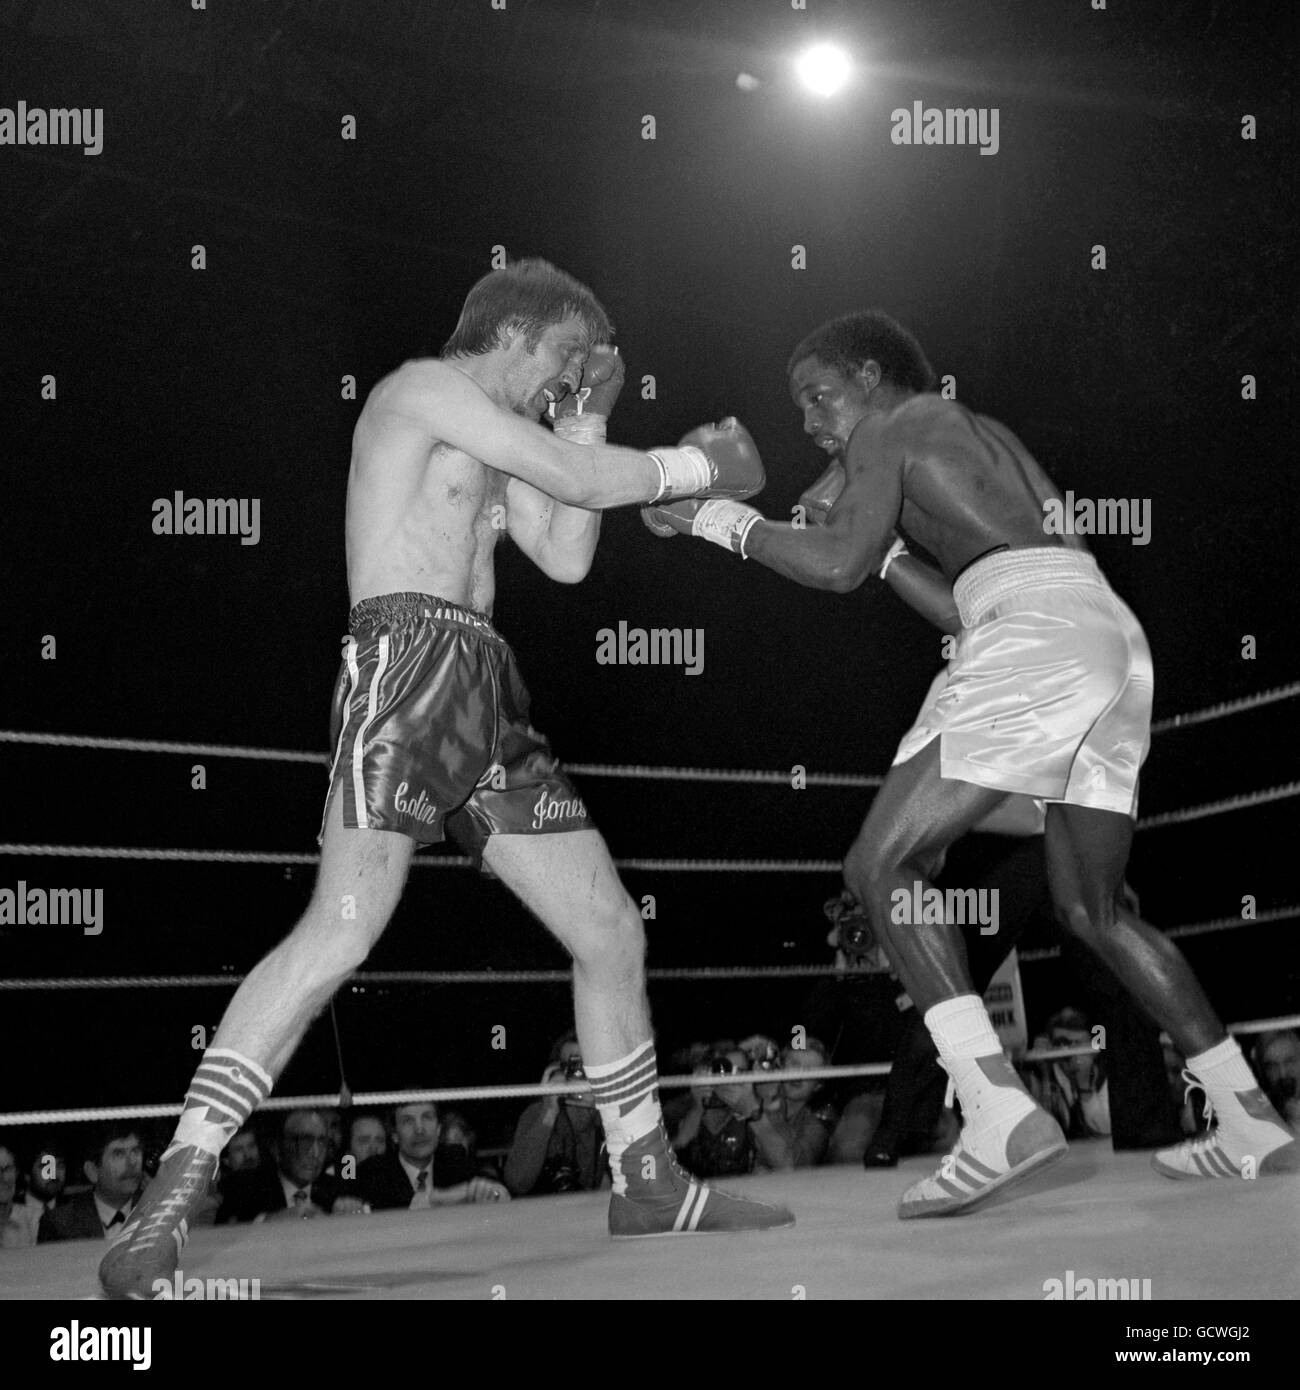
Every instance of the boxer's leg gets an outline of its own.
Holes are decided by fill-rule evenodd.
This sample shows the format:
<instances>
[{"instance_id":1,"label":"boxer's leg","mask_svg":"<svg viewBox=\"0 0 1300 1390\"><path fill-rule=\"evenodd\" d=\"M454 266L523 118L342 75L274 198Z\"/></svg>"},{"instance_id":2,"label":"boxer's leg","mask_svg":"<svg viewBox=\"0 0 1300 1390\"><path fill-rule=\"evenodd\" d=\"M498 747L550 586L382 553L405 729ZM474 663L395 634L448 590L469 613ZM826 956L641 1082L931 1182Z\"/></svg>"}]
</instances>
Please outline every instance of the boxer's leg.
<instances>
[{"instance_id":1,"label":"boxer's leg","mask_svg":"<svg viewBox=\"0 0 1300 1390\"><path fill-rule=\"evenodd\" d=\"M902 892L910 904L918 887L922 893L932 886L931 873L943 851L971 829L1005 798L1006 792L940 777L940 737L935 738L913 757L890 770L844 863L845 883L867 910L874 930L911 998L922 1013L938 1003L973 992L960 929L950 923L899 923L893 922L894 892Z\"/></svg>"},{"instance_id":2,"label":"boxer's leg","mask_svg":"<svg viewBox=\"0 0 1300 1390\"><path fill-rule=\"evenodd\" d=\"M602 1068L647 1043L651 1032L644 968L646 944L642 918L618 876L602 836L595 830L580 830L562 835L491 834L483 851L483 861L547 927L573 957L575 1024L585 1069Z\"/></svg>"},{"instance_id":3,"label":"boxer's leg","mask_svg":"<svg viewBox=\"0 0 1300 1390\"><path fill-rule=\"evenodd\" d=\"M973 992L983 996L995 974L1036 915L1040 915L1046 887L1041 836L1018 839L976 832L958 842L949 854L937 885L993 891L998 906L997 932L988 936L968 926L963 938ZM941 1112L946 1082L933 1041L919 1013L912 1008L906 1013L907 1026L895 1052L880 1122L863 1159L866 1167L893 1166L909 1134L932 1134Z\"/></svg>"},{"instance_id":4,"label":"boxer's leg","mask_svg":"<svg viewBox=\"0 0 1300 1390\"><path fill-rule=\"evenodd\" d=\"M1005 795L1000 791L940 777L940 738L934 738L918 755L892 768L845 863L845 882L865 905L898 973L924 1019L963 1107L961 1141L936 1174L913 1186L904 1196L899 1212L904 1219L962 1213L1064 1155L1065 1145L1059 1126L1031 1098L1004 1054L979 995L973 991L960 934L954 924L892 922L896 892L909 904L931 887L930 874L940 852L982 820Z\"/></svg>"},{"instance_id":5,"label":"boxer's leg","mask_svg":"<svg viewBox=\"0 0 1300 1390\"><path fill-rule=\"evenodd\" d=\"M205 1195L221 1150L269 1091L310 1024L345 979L360 966L391 917L407 875L415 843L402 835L387 831L344 828L342 796L335 792L327 815L320 869L308 908L289 936L255 967L234 996L190 1086L179 1125L157 1173L142 1196L122 1234L100 1264L100 1279L111 1297L151 1299L155 1279L169 1280L184 1244L190 1215Z\"/></svg>"},{"instance_id":6,"label":"boxer's leg","mask_svg":"<svg viewBox=\"0 0 1300 1390\"><path fill-rule=\"evenodd\" d=\"M1234 1176L1300 1168L1300 1145L1265 1098L1238 1047L1219 1020L1181 951L1164 935L1136 916L1124 903L1121 890L1132 836L1132 820L1121 813L1062 803L1048 806L1046 838L1049 877L1060 922L1100 956L1153 1019L1168 1031L1219 1117L1218 1129L1207 1138L1160 1151L1152 1159L1158 1170L1170 1176Z\"/></svg>"},{"instance_id":7,"label":"boxer's leg","mask_svg":"<svg viewBox=\"0 0 1300 1390\"><path fill-rule=\"evenodd\" d=\"M786 1209L728 1195L698 1183L677 1166L662 1121L644 970L645 942L642 918L619 879L602 836L593 829L556 834L491 834L483 850L483 862L533 911L574 958L575 1025L585 1068L603 1124L613 1180L610 1232L619 1237L762 1228L792 1224L793 1218Z\"/></svg>"}]
</instances>

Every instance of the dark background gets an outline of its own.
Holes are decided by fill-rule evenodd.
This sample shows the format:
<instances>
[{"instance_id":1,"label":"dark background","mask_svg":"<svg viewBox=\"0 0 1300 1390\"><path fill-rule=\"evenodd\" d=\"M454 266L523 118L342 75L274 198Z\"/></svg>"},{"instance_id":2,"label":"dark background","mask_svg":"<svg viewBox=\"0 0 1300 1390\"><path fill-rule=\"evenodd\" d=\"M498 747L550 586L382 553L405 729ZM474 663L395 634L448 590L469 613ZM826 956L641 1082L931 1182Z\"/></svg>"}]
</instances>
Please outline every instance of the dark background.
<instances>
[{"instance_id":1,"label":"dark background","mask_svg":"<svg viewBox=\"0 0 1300 1390\"><path fill-rule=\"evenodd\" d=\"M557 0L289 3L30 3L0 4L0 105L104 107L105 151L0 147L5 428L5 728L325 750L329 699L347 608L341 529L351 430L369 387L405 358L437 351L495 247L546 257L593 286L613 317L630 376L610 437L646 447L733 411L754 431L768 465L767 515L782 516L822 466L784 389L790 346L827 316L878 305L908 324L964 401L1011 424L1061 484L1082 496L1150 498L1152 543L1099 538L1095 553L1145 625L1155 655L1157 719L1295 680L1295 7L1292 1L1121 4L932 0L876 4ZM535 722L570 761L882 772L939 662L937 636L873 580L847 597L806 590L706 545L654 541L631 509L608 515L592 575L579 587L556 586L503 544L496 615L533 689ZM193 758L1 746L0 841L312 852L326 780L320 768L207 758L208 790L189 789ZM105 932L0 930L6 977L246 970L284 933L309 897L312 871L5 856L2 883L104 888ZM3 1107L179 1100L196 1060L190 1029L218 1022L227 989L0 994ZM339 1025L352 1088L534 1080L570 1013L564 986L343 991ZM865 812L869 792L600 780L581 787L616 856L839 858ZM651 965L821 963L831 875L629 874L632 894L655 893ZM1153 921L1170 926L1294 901L1294 801L1139 834L1130 874ZM499 886L449 868L418 871L371 968L555 968L563 954ZM1158 736L1142 783L1145 815L1296 779L1294 703ZM1190 939L1187 952L1229 1020L1294 1010L1299 999L1293 921ZM651 992L662 1043L792 1026L808 983L663 985ZM1001 151L891 145L889 111L912 103L999 107ZM152 534L152 502L185 495L261 498L262 542ZM705 670L596 665L596 631L618 625L705 629ZM826 102L796 90L784 64L815 37L843 41L864 65L854 88ZM326 1021L316 1025L279 1089L336 1088L334 1041ZM1072 992L1053 964L1025 965L1031 1027ZM356 375L361 401L339 399L343 374ZM57 376L57 402L39 399L43 374ZM1258 400L1241 401L1242 374L1257 376ZM338 137L345 112L357 116L357 141ZM1090 270L1092 244L1106 245L1108 269ZM190 270L192 244L207 247L208 269ZM808 269L790 269L792 244L807 246Z\"/></svg>"}]
</instances>

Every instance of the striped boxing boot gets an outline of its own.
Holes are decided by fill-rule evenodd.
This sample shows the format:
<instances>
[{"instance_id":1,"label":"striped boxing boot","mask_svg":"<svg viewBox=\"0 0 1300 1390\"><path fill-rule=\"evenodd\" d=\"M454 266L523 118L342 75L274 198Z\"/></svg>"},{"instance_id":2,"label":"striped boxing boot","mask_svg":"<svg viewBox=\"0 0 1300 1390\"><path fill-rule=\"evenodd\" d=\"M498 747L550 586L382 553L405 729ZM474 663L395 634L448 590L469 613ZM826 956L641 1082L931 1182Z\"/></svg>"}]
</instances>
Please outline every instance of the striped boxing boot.
<instances>
[{"instance_id":1,"label":"striped boxing boot","mask_svg":"<svg viewBox=\"0 0 1300 1390\"><path fill-rule=\"evenodd\" d=\"M912 1186L903 1196L898 1211L900 1219L955 1215L971 1211L985 1201L1062 1159L1068 1150L1060 1125L1026 1093L1008 1060L1000 1054L975 1060L975 1066L988 1085L979 1087L970 1103L963 1099L963 1123L959 1141L944 1159L936 1173Z\"/></svg>"},{"instance_id":2,"label":"striped boxing boot","mask_svg":"<svg viewBox=\"0 0 1300 1390\"><path fill-rule=\"evenodd\" d=\"M1206 1093L1205 1118L1218 1120L1210 1133L1155 1152L1151 1160L1154 1170L1169 1178L1247 1178L1300 1171L1300 1140L1281 1118L1259 1086L1234 1039L1229 1038L1214 1048L1188 1060L1183 1076L1188 1092L1198 1087Z\"/></svg>"},{"instance_id":3,"label":"striped boxing boot","mask_svg":"<svg viewBox=\"0 0 1300 1390\"><path fill-rule=\"evenodd\" d=\"M648 1041L620 1060L604 1066L587 1065L586 1072L603 1123L613 1182L608 1227L613 1238L622 1239L768 1229L794 1225L794 1217L786 1208L720 1191L696 1180L677 1164L663 1123L657 1093L657 1072L652 1044Z\"/></svg>"},{"instance_id":4,"label":"striped boxing boot","mask_svg":"<svg viewBox=\"0 0 1300 1390\"><path fill-rule=\"evenodd\" d=\"M954 1093L961 1100L963 1120L959 1141L934 1174L913 1185L903 1196L898 1211L901 1220L954 1215L971 1211L988 1199L1062 1159L1068 1151L1064 1135L1056 1121L1030 1097L1004 1053L979 996L971 994L945 1001L926 1011L925 1021L939 1049L940 1061L950 1075L949 1102Z\"/></svg>"},{"instance_id":5,"label":"striped boxing boot","mask_svg":"<svg viewBox=\"0 0 1300 1390\"><path fill-rule=\"evenodd\" d=\"M100 1284L111 1299L153 1299L160 1281L169 1288L189 1233L189 1221L203 1202L216 1171L221 1150L271 1090L272 1079L257 1063L230 1050L213 1048L206 1052L192 1081L174 1138L163 1156L157 1175L151 1180L119 1236L104 1255L99 1268Z\"/></svg>"}]
</instances>

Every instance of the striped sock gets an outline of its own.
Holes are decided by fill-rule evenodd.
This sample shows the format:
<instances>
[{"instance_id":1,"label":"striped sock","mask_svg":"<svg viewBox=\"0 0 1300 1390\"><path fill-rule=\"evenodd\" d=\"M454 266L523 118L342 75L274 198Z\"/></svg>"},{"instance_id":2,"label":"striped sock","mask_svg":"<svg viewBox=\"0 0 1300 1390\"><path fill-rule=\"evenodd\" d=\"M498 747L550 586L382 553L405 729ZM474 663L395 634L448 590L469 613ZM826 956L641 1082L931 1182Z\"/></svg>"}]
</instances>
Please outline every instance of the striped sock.
<instances>
[{"instance_id":1,"label":"striped sock","mask_svg":"<svg viewBox=\"0 0 1300 1390\"><path fill-rule=\"evenodd\" d=\"M218 1154L272 1089L273 1080L258 1064L230 1049L209 1049L205 1054L187 1092L184 1108L175 1134L163 1158L185 1147L193 1146L212 1154Z\"/></svg>"},{"instance_id":2,"label":"striped sock","mask_svg":"<svg viewBox=\"0 0 1300 1390\"><path fill-rule=\"evenodd\" d=\"M628 1147L658 1129L662 1118L657 1089L657 1066L652 1042L648 1040L624 1057L612 1063L586 1066L585 1070L603 1126L615 1193L622 1195L627 1188L619 1160Z\"/></svg>"}]
</instances>

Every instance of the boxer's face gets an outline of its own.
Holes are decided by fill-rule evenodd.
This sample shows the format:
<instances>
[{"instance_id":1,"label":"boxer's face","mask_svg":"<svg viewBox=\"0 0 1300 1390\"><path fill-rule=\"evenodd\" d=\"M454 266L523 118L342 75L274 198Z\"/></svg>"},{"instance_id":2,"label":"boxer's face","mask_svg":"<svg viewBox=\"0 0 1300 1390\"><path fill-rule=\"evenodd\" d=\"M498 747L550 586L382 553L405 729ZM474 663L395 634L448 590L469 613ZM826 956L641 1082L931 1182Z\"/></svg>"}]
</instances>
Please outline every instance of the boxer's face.
<instances>
[{"instance_id":1,"label":"boxer's face","mask_svg":"<svg viewBox=\"0 0 1300 1390\"><path fill-rule=\"evenodd\" d=\"M798 363L790 375L790 390L795 404L803 413L803 429L834 461L842 463L849 436L867 411L873 382L879 379L879 370L873 361L848 377L812 356Z\"/></svg>"},{"instance_id":2,"label":"boxer's face","mask_svg":"<svg viewBox=\"0 0 1300 1390\"><path fill-rule=\"evenodd\" d=\"M585 364L591 347L588 331L580 319L573 318L547 328L534 348L530 350L522 333L512 344L510 379L509 383L513 409L531 419L539 420L548 405L544 392L549 390L557 400L580 389Z\"/></svg>"}]
</instances>

